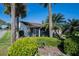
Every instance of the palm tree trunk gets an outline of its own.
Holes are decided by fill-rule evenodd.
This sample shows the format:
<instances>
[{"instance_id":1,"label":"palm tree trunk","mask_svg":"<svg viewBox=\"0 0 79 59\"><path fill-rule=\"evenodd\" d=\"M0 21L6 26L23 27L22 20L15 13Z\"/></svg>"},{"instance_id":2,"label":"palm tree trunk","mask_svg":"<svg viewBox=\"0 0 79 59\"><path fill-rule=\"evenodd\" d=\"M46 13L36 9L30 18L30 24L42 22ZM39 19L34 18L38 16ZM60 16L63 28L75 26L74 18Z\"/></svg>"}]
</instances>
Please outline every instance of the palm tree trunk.
<instances>
[{"instance_id":1,"label":"palm tree trunk","mask_svg":"<svg viewBox=\"0 0 79 59\"><path fill-rule=\"evenodd\" d=\"M50 3L48 4L49 16L49 37L52 37L52 4Z\"/></svg>"},{"instance_id":2,"label":"palm tree trunk","mask_svg":"<svg viewBox=\"0 0 79 59\"><path fill-rule=\"evenodd\" d=\"M15 11L15 3L12 3L11 6L11 44L15 42L13 41L16 41L16 24Z\"/></svg>"}]
</instances>

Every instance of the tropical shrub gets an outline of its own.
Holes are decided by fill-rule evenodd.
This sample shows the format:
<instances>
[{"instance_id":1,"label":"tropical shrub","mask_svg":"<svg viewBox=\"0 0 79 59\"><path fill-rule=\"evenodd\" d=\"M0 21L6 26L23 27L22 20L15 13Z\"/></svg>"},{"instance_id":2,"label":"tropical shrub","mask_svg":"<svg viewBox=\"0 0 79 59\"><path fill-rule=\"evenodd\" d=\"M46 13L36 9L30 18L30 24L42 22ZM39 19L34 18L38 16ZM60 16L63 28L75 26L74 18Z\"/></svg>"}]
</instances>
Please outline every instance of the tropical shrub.
<instances>
[{"instance_id":1,"label":"tropical shrub","mask_svg":"<svg viewBox=\"0 0 79 59\"><path fill-rule=\"evenodd\" d=\"M25 31L21 30L19 32L19 37L24 37L24 32Z\"/></svg>"},{"instance_id":2,"label":"tropical shrub","mask_svg":"<svg viewBox=\"0 0 79 59\"><path fill-rule=\"evenodd\" d=\"M66 39L65 38L64 45L64 52L69 55L79 55L78 52L79 54L79 45L77 41L70 38Z\"/></svg>"},{"instance_id":3,"label":"tropical shrub","mask_svg":"<svg viewBox=\"0 0 79 59\"><path fill-rule=\"evenodd\" d=\"M60 42L61 41L55 38L41 37L24 37L26 38L21 38L19 39L9 48L8 53L9 56L31 56L35 55L38 51L39 46L40 47L49 46L57 46Z\"/></svg>"},{"instance_id":4,"label":"tropical shrub","mask_svg":"<svg viewBox=\"0 0 79 59\"><path fill-rule=\"evenodd\" d=\"M37 53L37 48L38 48L36 43L29 38L22 38L18 40L9 48L8 55L11 56L31 56L35 55L36 51Z\"/></svg>"},{"instance_id":5,"label":"tropical shrub","mask_svg":"<svg viewBox=\"0 0 79 59\"><path fill-rule=\"evenodd\" d=\"M39 47L41 47L45 45L46 46L58 46L59 45L61 41L56 38L43 37L39 37L38 39L37 37L37 43Z\"/></svg>"}]
</instances>

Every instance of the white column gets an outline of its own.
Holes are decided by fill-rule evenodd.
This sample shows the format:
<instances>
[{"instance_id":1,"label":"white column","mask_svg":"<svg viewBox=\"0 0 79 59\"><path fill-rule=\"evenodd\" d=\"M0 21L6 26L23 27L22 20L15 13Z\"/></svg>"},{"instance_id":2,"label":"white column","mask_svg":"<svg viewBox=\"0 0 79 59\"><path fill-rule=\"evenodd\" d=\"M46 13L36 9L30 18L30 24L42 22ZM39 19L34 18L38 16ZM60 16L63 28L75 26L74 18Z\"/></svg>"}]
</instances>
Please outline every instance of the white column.
<instances>
[{"instance_id":1,"label":"white column","mask_svg":"<svg viewBox=\"0 0 79 59\"><path fill-rule=\"evenodd\" d=\"M36 36L36 29L33 29L33 34L31 35Z\"/></svg>"},{"instance_id":2,"label":"white column","mask_svg":"<svg viewBox=\"0 0 79 59\"><path fill-rule=\"evenodd\" d=\"M40 27L39 29L39 33L38 34L40 38Z\"/></svg>"}]
</instances>

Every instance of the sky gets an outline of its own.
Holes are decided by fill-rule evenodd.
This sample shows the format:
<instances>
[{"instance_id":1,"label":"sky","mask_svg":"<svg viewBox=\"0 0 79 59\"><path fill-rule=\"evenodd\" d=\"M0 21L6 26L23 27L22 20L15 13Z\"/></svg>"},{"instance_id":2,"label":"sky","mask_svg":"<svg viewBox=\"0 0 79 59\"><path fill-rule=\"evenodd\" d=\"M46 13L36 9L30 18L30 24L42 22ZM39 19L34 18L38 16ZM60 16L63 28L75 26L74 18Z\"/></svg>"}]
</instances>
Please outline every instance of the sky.
<instances>
[{"instance_id":1,"label":"sky","mask_svg":"<svg viewBox=\"0 0 79 59\"><path fill-rule=\"evenodd\" d=\"M48 15L48 9L43 7L42 5L35 3L31 3L27 4L26 8L27 12L27 16L24 18L19 20L30 22L37 23L42 23L42 20L46 20ZM56 5L52 4L52 13L58 13L56 14L60 13L64 15L65 20L75 18L75 19L79 19L79 4L77 3L68 3L70 4L66 3L57 3L55 4ZM0 3L0 19L1 19L7 22L11 22L11 19L9 15L4 14L5 6L4 5Z\"/></svg>"}]
</instances>

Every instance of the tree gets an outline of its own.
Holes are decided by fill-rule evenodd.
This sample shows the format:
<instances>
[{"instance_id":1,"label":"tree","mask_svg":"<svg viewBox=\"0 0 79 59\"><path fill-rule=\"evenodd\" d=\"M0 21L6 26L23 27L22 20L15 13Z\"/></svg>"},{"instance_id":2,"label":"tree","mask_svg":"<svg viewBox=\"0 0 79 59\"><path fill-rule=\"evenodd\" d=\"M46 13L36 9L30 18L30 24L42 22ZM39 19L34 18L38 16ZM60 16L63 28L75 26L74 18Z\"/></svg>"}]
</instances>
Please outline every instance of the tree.
<instances>
[{"instance_id":1,"label":"tree","mask_svg":"<svg viewBox=\"0 0 79 59\"><path fill-rule=\"evenodd\" d=\"M17 23L18 24L17 22L19 22L19 19L18 21L19 17L24 18L26 15L25 5L23 4L18 3L20 4L11 3L13 4L7 3L4 4L6 8L5 11L5 13L11 16L11 26L12 38L11 36L12 40L11 42L13 43L16 39L16 25L18 29ZM17 19L17 20L16 21L16 19Z\"/></svg>"},{"instance_id":2,"label":"tree","mask_svg":"<svg viewBox=\"0 0 79 59\"><path fill-rule=\"evenodd\" d=\"M73 35L74 31L77 32L75 31L79 31L79 19L68 19L68 22L66 22L64 31L62 32L69 34L69 35Z\"/></svg>"},{"instance_id":3,"label":"tree","mask_svg":"<svg viewBox=\"0 0 79 59\"><path fill-rule=\"evenodd\" d=\"M49 37L52 37L52 26L53 28L52 23L53 23L52 20L52 4L50 3L46 3L42 4L44 7L48 7L48 11L49 17L49 24L48 22L49 26Z\"/></svg>"},{"instance_id":4,"label":"tree","mask_svg":"<svg viewBox=\"0 0 79 59\"><path fill-rule=\"evenodd\" d=\"M57 33L56 29L57 30L61 30L62 29L62 25L65 21L64 20L64 14L63 16L60 12L59 14L52 14L52 18L53 26L52 24L53 28L52 31L53 29L54 33ZM46 21L44 25L44 26L47 30L49 26L48 23L48 19L46 19Z\"/></svg>"},{"instance_id":5,"label":"tree","mask_svg":"<svg viewBox=\"0 0 79 59\"><path fill-rule=\"evenodd\" d=\"M67 35L66 36L66 37L75 38L79 37L79 19L68 19L68 23L67 21L66 23L64 27L65 27L63 31L63 34Z\"/></svg>"},{"instance_id":6,"label":"tree","mask_svg":"<svg viewBox=\"0 0 79 59\"><path fill-rule=\"evenodd\" d=\"M12 3L11 6L11 36L12 34L11 40L11 44L15 42L16 40L16 24L15 11L15 3Z\"/></svg>"},{"instance_id":7,"label":"tree","mask_svg":"<svg viewBox=\"0 0 79 59\"><path fill-rule=\"evenodd\" d=\"M26 5L22 3L16 3L15 6L15 12L16 10L15 16L17 20L16 22L18 22L16 24L17 32L19 32L19 24L20 16L22 18L26 17ZM9 3L5 3L4 5L6 6L5 13L9 15L11 15L11 7Z\"/></svg>"},{"instance_id":8,"label":"tree","mask_svg":"<svg viewBox=\"0 0 79 59\"><path fill-rule=\"evenodd\" d=\"M65 19L64 16L64 14L63 16L60 12L59 14L53 14L52 19L53 23L53 27L54 31L56 29L61 29L62 28L62 24L66 21L63 20Z\"/></svg>"}]
</instances>

